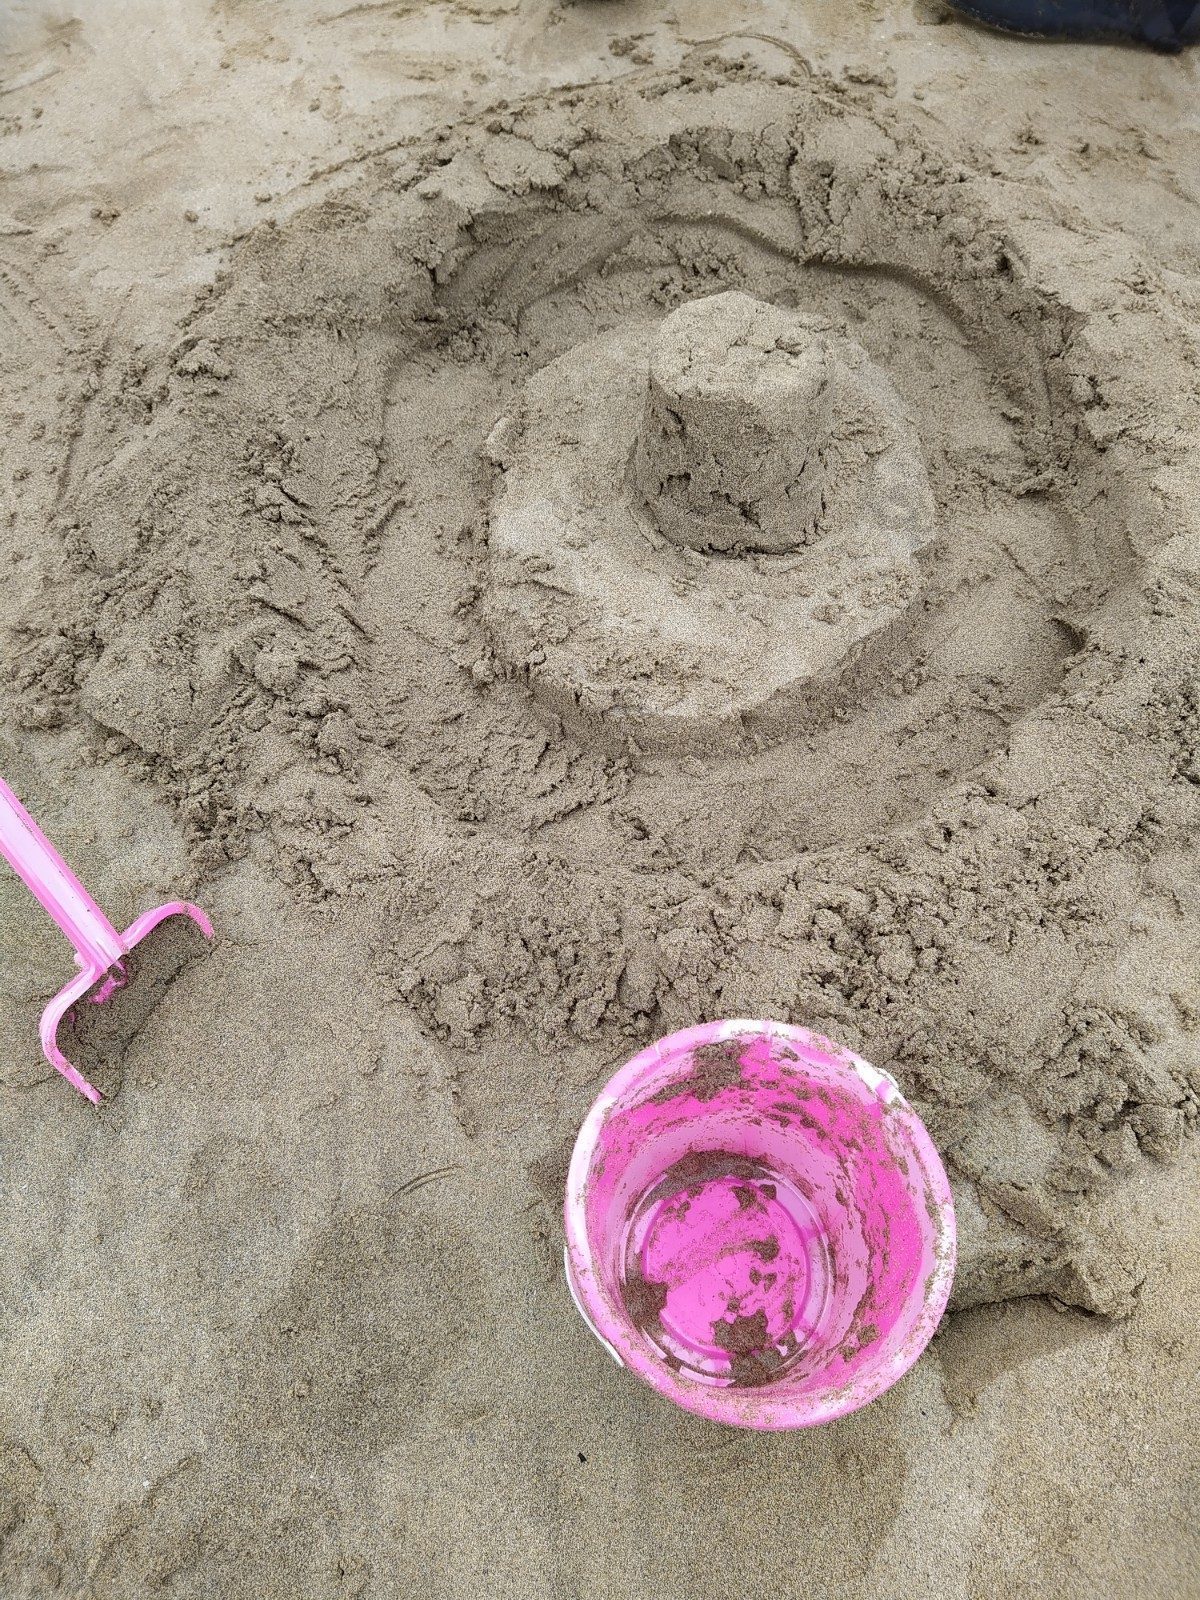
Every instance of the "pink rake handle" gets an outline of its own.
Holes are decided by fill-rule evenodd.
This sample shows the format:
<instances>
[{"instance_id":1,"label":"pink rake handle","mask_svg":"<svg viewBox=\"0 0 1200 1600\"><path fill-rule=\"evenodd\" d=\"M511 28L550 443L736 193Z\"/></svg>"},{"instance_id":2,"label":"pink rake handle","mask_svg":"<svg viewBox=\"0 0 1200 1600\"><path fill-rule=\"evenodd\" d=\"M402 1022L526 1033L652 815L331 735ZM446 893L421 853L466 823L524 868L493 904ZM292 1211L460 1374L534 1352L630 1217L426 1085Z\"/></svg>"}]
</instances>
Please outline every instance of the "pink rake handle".
<instances>
[{"instance_id":1,"label":"pink rake handle","mask_svg":"<svg viewBox=\"0 0 1200 1600\"><path fill-rule=\"evenodd\" d=\"M200 908L177 900L139 916L123 934L119 934L7 784L0 778L0 853L71 943L81 972L44 1008L39 1035L47 1060L81 1093L94 1104L103 1097L64 1056L56 1044L57 1027L67 1011L107 976L107 980L93 999L100 1004L125 983L125 957L140 940L169 915L184 914L197 924L208 939L212 937L212 924Z\"/></svg>"},{"instance_id":2,"label":"pink rake handle","mask_svg":"<svg viewBox=\"0 0 1200 1600\"><path fill-rule=\"evenodd\" d=\"M82 968L92 968L98 975L122 961L125 951L118 933L6 783L0 778L0 852L71 943Z\"/></svg>"}]
</instances>

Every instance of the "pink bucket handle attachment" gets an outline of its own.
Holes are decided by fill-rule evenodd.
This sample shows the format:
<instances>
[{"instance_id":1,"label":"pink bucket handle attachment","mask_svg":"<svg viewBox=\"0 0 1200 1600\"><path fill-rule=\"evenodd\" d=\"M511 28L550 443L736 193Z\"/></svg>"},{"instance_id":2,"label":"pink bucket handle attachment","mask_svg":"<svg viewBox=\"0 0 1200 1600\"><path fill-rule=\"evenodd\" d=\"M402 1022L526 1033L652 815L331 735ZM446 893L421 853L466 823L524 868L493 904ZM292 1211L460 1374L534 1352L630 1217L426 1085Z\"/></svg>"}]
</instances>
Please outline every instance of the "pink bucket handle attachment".
<instances>
[{"instance_id":1,"label":"pink bucket handle attachment","mask_svg":"<svg viewBox=\"0 0 1200 1600\"><path fill-rule=\"evenodd\" d=\"M65 1057L56 1042L57 1027L69 1010L100 983L99 992L89 998L100 1004L126 983L125 957L155 927L170 915L187 915L210 940L213 935L212 923L200 907L176 900L139 916L122 935L116 930L7 784L0 778L0 853L72 945L80 972L48 1003L41 1018L40 1035L45 1058L87 1099L97 1105L103 1097Z\"/></svg>"}]
</instances>

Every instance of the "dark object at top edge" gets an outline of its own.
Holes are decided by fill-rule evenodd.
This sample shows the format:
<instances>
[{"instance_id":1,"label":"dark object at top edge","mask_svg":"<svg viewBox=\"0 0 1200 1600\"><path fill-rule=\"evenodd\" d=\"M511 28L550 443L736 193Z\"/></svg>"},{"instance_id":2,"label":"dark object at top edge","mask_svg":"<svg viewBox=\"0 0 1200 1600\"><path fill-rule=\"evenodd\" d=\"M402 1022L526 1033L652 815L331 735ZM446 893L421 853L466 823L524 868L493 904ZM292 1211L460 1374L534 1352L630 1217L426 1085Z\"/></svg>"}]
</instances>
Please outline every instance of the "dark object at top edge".
<instances>
[{"instance_id":1,"label":"dark object at top edge","mask_svg":"<svg viewBox=\"0 0 1200 1600\"><path fill-rule=\"evenodd\" d=\"M1200 4L1195 0L950 0L953 8L993 27L1014 32L1055 37L1126 39L1145 43L1163 51L1178 51L1200 39Z\"/></svg>"}]
</instances>

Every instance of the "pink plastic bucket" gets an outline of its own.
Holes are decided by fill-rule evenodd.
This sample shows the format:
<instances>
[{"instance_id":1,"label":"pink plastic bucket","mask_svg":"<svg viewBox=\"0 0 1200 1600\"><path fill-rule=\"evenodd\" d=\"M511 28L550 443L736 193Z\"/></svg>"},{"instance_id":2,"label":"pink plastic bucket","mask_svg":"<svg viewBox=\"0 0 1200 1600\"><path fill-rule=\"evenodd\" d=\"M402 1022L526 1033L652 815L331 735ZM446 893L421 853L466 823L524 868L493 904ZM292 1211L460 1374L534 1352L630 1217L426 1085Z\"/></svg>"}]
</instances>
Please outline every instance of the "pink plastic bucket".
<instances>
[{"instance_id":1,"label":"pink plastic bucket","mask_svg":"<svg viewBox=\"0 0 1200 1600\"><path fill-rule=\"evenodd\" d=\"M774 1022L726 1020L685 1030L658 1041L628 1062L599 1095L577 1139L569 1173L565 1211L567 1276L580 1314L616 1359L678 1405L715 1420L766 1430L811 1426L855 1411L895 1383L919 1357L942 1317L955 1265L955 1222L948 1180L928 1133L891 1078L852 1053L804 1029Z\"/></svg>"}]
</instances>

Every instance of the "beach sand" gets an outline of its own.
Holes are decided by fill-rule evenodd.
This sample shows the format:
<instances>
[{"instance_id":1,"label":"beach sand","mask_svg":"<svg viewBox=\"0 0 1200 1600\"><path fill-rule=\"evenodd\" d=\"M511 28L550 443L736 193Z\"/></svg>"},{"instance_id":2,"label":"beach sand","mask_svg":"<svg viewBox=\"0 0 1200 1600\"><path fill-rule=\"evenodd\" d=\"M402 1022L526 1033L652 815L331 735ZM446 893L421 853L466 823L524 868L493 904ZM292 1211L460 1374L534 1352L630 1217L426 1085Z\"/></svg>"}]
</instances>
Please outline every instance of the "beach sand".
<instances>
[{"instance_id":1,"label":"beach sand","mask_svg":"<svg viewBox=\"0 0 1200 1600\"><path fill-rule=\"evenodd\" d=\"M0 395L7 433L0 479L0 767L118 923L177 894L204 905L218 928L145 1016L88 1051L99 1112L48 1070L36 1047L39 1007L69 974L67 949L11 875L0 877L1 1228L0 1591L4 1596L519 1597L1200 1596L1192 1387L1200 1363L1197 1150L1200 484L1195 413L1200 262L1195 61L1000 38L927 5L438 4L94 4L17 6L0 23ZM777 1016L827 1032L894 1074L942 1149L959 1207L960 1266L950 1314L916 1369L863 1413L809 1433L753 1436L676 1413L613 1366L575 1314L562 1275L561 1191L575 1130L610 1072L657 1035L716 1016ZM772 304L869 373L889 430L927 519L871 590L775 546L623 555L614 530L653 521L618 462L637 451L647 353L672 310L731 289ZM791 614L827 641L792 672L767 657Z\"/></svg>"}]
</instances>

